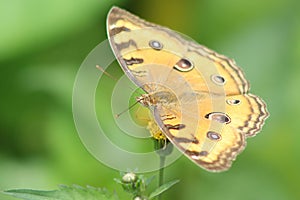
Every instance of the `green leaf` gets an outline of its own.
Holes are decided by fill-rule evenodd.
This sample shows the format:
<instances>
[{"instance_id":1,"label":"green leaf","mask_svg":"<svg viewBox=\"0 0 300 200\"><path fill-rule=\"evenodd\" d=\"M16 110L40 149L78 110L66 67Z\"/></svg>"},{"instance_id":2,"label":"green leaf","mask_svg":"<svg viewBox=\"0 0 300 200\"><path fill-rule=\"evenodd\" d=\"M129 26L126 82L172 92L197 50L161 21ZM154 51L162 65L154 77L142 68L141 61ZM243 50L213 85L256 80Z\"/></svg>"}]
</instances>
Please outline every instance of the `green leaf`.
<instances>
[{"instance_id":1,"label":"green leaf","mask_svg":"<svg viewBox=\"0 0 300 200\"><path fill-rule=\"evenodd\" d=\"M69 186L61 185L58 190L46 191L35 190L27 189L22 189L10 190L4 191L4 193L15 197L20 199L29 200L83 200L118 200L119 198L114 194L109 194L106 189L91 187L92 186L88 186L85 188L77 185Z\"/></svg>"},{"instance_id":2,"label":"green leaf","mask_svg":"<svg viewBox=\"0 0 300 200\"><path fill-rule=\"evenodd\" d=\"M149 197L149 200L154 198L155 197L156 197L162 193L167 190L174 185L180 181L178 180L175 180L171 181L162 185L152 192Z\"/></svg>"}]
</instances>

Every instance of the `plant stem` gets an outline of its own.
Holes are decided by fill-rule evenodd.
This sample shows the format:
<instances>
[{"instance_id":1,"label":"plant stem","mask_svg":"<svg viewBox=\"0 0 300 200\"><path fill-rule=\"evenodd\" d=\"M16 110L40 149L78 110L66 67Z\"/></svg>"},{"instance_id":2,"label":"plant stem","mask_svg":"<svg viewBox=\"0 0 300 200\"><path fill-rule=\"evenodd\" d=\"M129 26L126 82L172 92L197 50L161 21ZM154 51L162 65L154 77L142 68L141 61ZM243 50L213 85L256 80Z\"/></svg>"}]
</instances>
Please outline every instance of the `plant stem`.
<instances>
[{"instance_id":1,"label":"plant stem","mask_svg":"<svg viewBox=\"0 0 300 200\"><path fill-rule=\"evenodd\" d=\"M159 178L159 188L162 184L163 186L164 178L164 170L165 160L165 156L160 156L160 163Z\"/></svg>"},{"instance_id":2,"label":"plant stem","mask_svg":"<svg viewBox=\"0 0 300 200\"><path fill-rule=\"evenodd\" d=\"M154 140L154 146L156 151L159 156L160 160L159 169L159 176L158 187L162 186L164 183L164 172L166 157L171 154L171 153L173 149L173 145L166 140L162 139L160 140ZM161 194L156 197L158 198L156 199L161 200Z\"/></svg>"},{"instance_id":3,"label":"plant stem","mask_svg":"<svg viewBox=\"0 0 300 200\"><path fill-rule=\"evenodd\" d=\"M167 158L163 155L160 155L160 162L159 177L159 181L158 186L159 188L162 184L163 186L164 180L164 172L165 158ZM161 195L162 197L161 193L158 197L158 200L161 200Z\"/></svg>"}]
</instances>

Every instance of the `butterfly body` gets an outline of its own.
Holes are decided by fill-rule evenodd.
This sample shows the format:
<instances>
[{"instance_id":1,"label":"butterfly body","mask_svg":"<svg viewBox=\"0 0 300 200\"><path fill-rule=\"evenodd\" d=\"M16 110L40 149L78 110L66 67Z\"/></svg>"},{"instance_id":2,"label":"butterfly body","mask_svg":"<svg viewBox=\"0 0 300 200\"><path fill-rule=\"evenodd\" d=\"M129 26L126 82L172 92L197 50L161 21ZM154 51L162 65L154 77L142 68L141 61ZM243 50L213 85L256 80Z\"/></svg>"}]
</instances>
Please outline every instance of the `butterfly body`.
<instances>
[{"instance_id":1,"label":"butterfly body","mask_svg":"<svg viewBox=\"0 0 300 200\"><path fill-rule=\"evenodd\" d=\"M261 98L249 93L249 84L242 71L233 60L217 53L193 41L188 40L181 35L167 28L156 25L141 19L134 15L117 7L113 7L108 15L107 26L110 44L117 59L127 76L139 87L147 93L136 99L144 106L149 107L153 114L156 123L169 140L190 159L204 169L215 172L229 169L233 160L245 147L247 137L255 136L262 127L268 115L265 104Z\"/></svg>"},{"instance_id":2,"label":"butterfly body","mask_svg":"<svg viewBox=\"0 0 300 200\"><path fill-rule=\"evenodd\" d=\"M144 106L147 107L155 106L160 105L164 105L166 106L171 104L171 103L176 101L176 96L169 92L165 91L161 92L159 92L151 94L144 94L136 98L136 100Z\"/></svg>"}]
</instances>

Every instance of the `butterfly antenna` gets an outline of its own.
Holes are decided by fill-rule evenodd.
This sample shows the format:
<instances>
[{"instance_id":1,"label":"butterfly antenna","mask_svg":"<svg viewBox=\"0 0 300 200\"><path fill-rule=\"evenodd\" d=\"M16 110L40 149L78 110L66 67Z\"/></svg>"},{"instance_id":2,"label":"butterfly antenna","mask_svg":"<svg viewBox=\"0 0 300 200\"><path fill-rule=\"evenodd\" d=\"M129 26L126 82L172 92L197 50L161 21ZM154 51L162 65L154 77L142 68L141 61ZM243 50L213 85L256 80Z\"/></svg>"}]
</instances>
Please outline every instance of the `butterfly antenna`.
<instances>
[{"instance_id":1,"label":"butterfly antenna","mask_svg":"<svg viewBox=\"0 0 300 200\"><path fill-rule=\"evenodd\" d=\"M96 68L100 70L102 72L107 76L113 80L117 82L118 80L118 79L109 73L104 70L101 66L97 65L96 64ZM131 90L139 94L139 95L143 95L131 87L129 86L128 86Z\"/></svg>"},{"instance_id":2,"label":"butterfly antenna","mask_svg":"<svg viewBox=\"0 0 300 200\"><path fill-rule=\"evenodd\" d=\"M136 101L135 103L131 105L123 111L116 115L115 116L117 119L119 117L126 112L132 108L140 102Z\"/></svg>"},{"instance_id":3,"label":"butterfly antenna","mask_svg":"<svg viewBox=\"0 0 300 200\"><path fill-rule=\"evenodd\" d=\"M104 70L101 66L97 65L96 64L96 68L103 72L105 75L116 81L117 81L119 80Z\"/></svg>"}]
</instances>

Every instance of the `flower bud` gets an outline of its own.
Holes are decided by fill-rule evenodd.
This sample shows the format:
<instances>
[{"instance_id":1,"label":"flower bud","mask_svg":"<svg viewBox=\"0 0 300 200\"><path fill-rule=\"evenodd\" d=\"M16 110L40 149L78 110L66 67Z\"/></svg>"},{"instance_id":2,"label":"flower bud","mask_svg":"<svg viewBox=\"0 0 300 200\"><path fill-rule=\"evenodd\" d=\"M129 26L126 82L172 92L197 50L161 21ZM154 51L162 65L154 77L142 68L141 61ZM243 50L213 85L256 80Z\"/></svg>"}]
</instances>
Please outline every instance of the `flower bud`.
<instances>
[{"instance_id":1,"label":"flower bud","mask_svg":"<svg viewBox=\"0 0 300 200\"><path fill-rule=\"evenodd\" d=\"M132 173L133 172L129 172L125 174L122 178L122 182L125 183L133 183L137 181L137 177L136 174Z\"/></svg>"}]
</instances>

